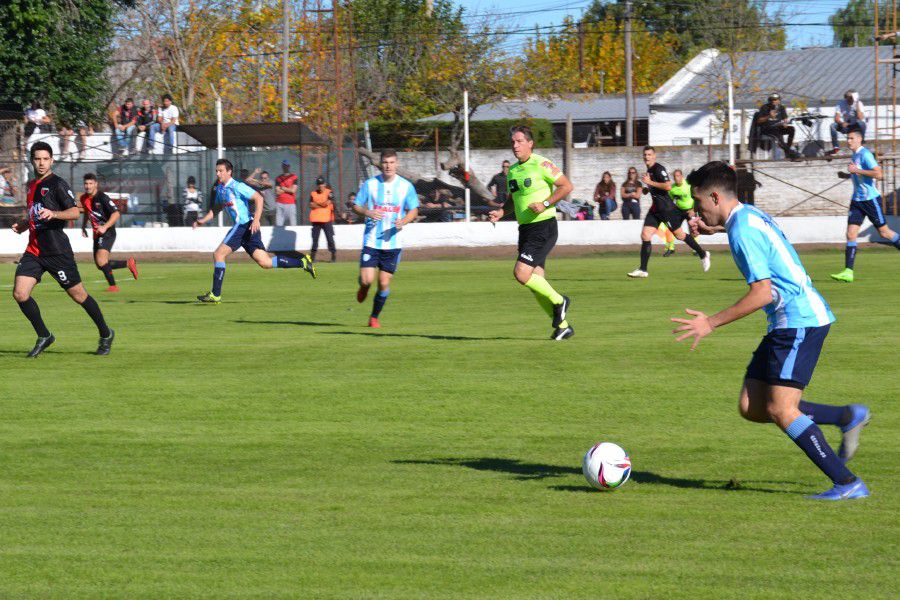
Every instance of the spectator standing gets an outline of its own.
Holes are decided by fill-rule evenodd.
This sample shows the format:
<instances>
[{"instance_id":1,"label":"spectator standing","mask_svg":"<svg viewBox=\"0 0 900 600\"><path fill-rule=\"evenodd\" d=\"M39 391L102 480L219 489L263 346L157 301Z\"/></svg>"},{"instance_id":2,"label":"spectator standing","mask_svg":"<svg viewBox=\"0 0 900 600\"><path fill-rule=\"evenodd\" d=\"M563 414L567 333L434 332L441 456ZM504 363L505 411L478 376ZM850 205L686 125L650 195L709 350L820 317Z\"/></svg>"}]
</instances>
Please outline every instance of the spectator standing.
<instances>
[{"instance_id":1,"label":"spectator standing","mask_svg":"<svg viewBox=\"0 0 900 600\"><path fill-rule=\"evenodd\" d=\"M135 135L137 127L137 109L132 98L129 97L117 111L115 121L115 135L117 142L117 150L120 155L128 155L133 150Z\"/></svg>"},{"instance_id":2,"label":"spectator standing","mask_svg":"<svg viewBox=\"0 0 900 600\"><path fill-rule=\"evenodd\" d=\"M151 135L151 130L156 122L157 115L157 111L149 99L143 99L140 107L137 112L137 118L136 122L137 130L137 134L144 134L144 142L142 148L142 153L146 155L153 146L153 141Z\"/></svg>"},{"instance_id":3,"label":"spectator standing","mask_svg":"<svg viewBox=\"0 0 900 600\"><path fill-rule=\"evenodd\" d=\"M616 196L616 186L609 171L605 171L595 188L594 195L594 200L598 205L601 220L609 220L611 214L617 209Z\"/></svg>"},{"instance_id":4,"label":"spectator standing","mask_svg":"<svg viewBox=\"0 0 900 600\"><path fill-rule=\"evenodd\" d=\"M269 172L256 168L245 181L263 196L264 206L261 222L263 225L274 226L276 222L277 203L276 202L274 184L271 179Z\"/></svg>"},{"instance_id":5,"label":"spectator standing","mask_svg":"<svg viewBox=\"0 0 900 600\"><path fill-rule=\"evenodd\" d=\"M312 243L310 255L311 259L315 262L320 233L324 231L328 248L331 255L331 262L336 262L336 251L333 226L334 216L334 199L333 192L322 177L317 177L316 182L316 189L310 193L310 222L312 226Z\"/></svg>"},{"instance_id":6,"label":"spectator standing","mask_svg":"<svg viewBox=\"0 0 900 600\"><path fill-rule=\"evenodd\" d=\"M185 226L191 227L198 219L202 204L199 190L197 189L195 176L189 176L186 182L186 186L183 191L184 222Z\"/></svg>"},{"instance_id":7,"label":"spectator standing","mask_svg":"<svg viewBox=\"0 0 900 600\"><path fill-rule=\"evenodd\" d=\"M867 127L863 104L859 99L859 93L851 89L845 92L843 99L839 101L835 109L834 121L831 125L830 130L833 149L827 154L832 155L839 152L838 133L846 135L853 131L859 131L864 142Z\"/></svg>"},{"instance_id":8,"label":"spectator standing","mask_svg":"<svg viewBox=\"0 0 900 600\"><path fill-rule=\"evenodd\" d=\"M282 173L276 179L275 189L277 206L276 211L276 226L286 226L284 225L297 226L296 198L297 186L297 176L290 172L291 166L289 161L285 160L282 163Z\"/></svg>"},{"instance_id":9,"label":"spectator standing","mask_svg":"<svg viewBox=\"0 0 900 600\"><path fill-rule=\"evenodd\" d=\"M52 130L50 117L47 114L38 101L33 101L30 106L25 112L25 127L24 134L26 138L35 133L48 133Z\"/></svg>"},{"instance_id":10,"label":"spectator standing","mask_svg":"<svg viewBox=\"0 0 900 600\"><path fill-rule=\"evenodd\" d=\"M638 172L636 168L632 167L628 169L626 179L621 186L620 193L622 201L622 216L623 220L628 220L632 219L637 220L640 218L640 200L642 193L642 186L638 177Z\"/></svg>"},{"instance_id":11,"label":"spectator standing","mask_svg":"<svg viewBox=\"0 0 900 600\"><path fill-rule=\"evenodd\" d=\"M150 128L151 149L155 137L155 133L160 132L163 134L163 154L170 154L176 145L176 136L180 113L178 107L174 105L172 97L166 93L162 98L162 108L157 112L156 122Z\"/></svg>"},{"instance_id":12,"label":"spectator standing","mask_svg":"<svg viewBox=\"0 0 900 600\"><path fill-rule=\"evenodd\" d=\"M488 188L494 195L494 201L488 200L488 204L493 208L502 208L505 204L508 198L507 178L510 166L510 161L504 160L501 166L501 171L493 176L489 183Z\"/></svg>"}]
</instances>

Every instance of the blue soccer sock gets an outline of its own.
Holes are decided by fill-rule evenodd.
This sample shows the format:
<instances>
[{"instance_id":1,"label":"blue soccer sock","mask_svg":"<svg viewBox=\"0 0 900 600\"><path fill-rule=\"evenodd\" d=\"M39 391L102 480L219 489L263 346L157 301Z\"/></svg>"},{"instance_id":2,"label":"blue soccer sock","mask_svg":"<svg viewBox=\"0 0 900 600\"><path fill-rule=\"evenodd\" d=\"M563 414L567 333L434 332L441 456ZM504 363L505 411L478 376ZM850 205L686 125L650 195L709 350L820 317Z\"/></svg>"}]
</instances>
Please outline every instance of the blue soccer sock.
<instances>
[{"instance_id":1,"label":"blue soccer sock","mask_svg":"<svg viewBox=\"0 0 900 600\"><path fill-rule=\"evenodd\" d=\"M222 288L226 267L226 262L215 262L212 290L212 295L220 297Z\"/></svg>"},{"instance_id":2,"label":"blue soccer sock","mask_svg":"<svg viewBox=\"0 0 900 600\"><path fill-rule=\"evenodd\" d=\"M817 425L806 415L801 414L786 428L785 433L805 452L812 462L836 484L844 485L852 482L856 479L855 475L850 471L846 467L835 454Z\"/></svg>"},{"instance_id":3,"label":"blue soccer sock","mask_svg":"<svg viewBox=\"0 0 900 600\"><path fill-rule=\"evenodd\" d=\"M854 268L855 258L857 250L857 242L853 241L854 242L847 242L845 250L845 268L852 270Z\"/></svg>"},{"instance_id":4,"label":"blue soccer sock","mask_svg":"<svg viewBox=\"0 0 900 600\"><path fill-rule=\"evenodd\" d=\"M300 268L303 263L302 258L298 257L293 257L282 255L274 255L272 258L272 268Z\"/></svg>"},{"instance_id":5,"label":"blue soccer sock","mask_svg":"<svg viewBox=\"0 0 900 600\"><path fill-rule=\"evenodd\" d=\"M371 316L377 318L382 310L386 302L389 295L390 290L388 289L378 291L373 300L373 306Z\"/></svg>"},{"instance_id":6,"label":"blue soccer sock","mask_svg":"<svg viewBox=\"0 0 900 600\"><path fill-rule=\"evenodd\" d=\"M891 239L891 243L895 248L900 249L900 233L895 232Z\"/></svg>"},{"instance_id":7,"label":"blue soccer sock","mask_svg":"<svg viewBox=\"0 0 900 600\"><path fill-rule=\"evenodd\" d=\"M801 400L799 404L799 410L817 424L838 425L844 425L849 422L850 416L846 406L837 406L813 403Z\"/></svg>"}]
</instances>

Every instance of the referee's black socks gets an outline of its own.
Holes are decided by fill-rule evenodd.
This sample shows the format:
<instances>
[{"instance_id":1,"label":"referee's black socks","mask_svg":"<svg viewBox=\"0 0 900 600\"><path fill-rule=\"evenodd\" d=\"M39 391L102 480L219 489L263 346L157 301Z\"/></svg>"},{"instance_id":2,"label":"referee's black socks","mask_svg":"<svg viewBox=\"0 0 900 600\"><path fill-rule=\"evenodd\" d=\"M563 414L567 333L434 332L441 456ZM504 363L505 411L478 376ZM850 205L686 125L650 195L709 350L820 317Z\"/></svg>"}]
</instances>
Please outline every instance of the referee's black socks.
<instances>
[{"instance_id":1,"label":"referee's black socks","mask_svg":"<svg viewBox=\"0 0 900 600\"><path fill-rule=\"evenodd\" d=\"M640 256L640 270L647 271L649 259L651 255L652 251L652 246L650 241L642 241Z\"/></svg>"},{"instance_id":2,"label":"referee's black socks","mask_svg":"<svg viewBox=\"0 0 900 600\"><path fill-rule=\"evenodd\" d=\"M99 306L96 301L92 296L88 295L84 302L81 303L82 306L94 322L98 329L99 334L101 338L106 338L110 336L110 330L107 325Z\"/></svg>"},{"instance_id":3,"label":"referee's black socks","mask_svg":"<svg viewBox=\"0 0 900 600\"><path fill-rule=\"evenodd\" d=\"M31 296L23 302L18 302L21 311L28 319L32 325L36 333L40 337L48 337L51 335L49 331L46 327L42 318L39 307L35 300Z\"/></svg>"}]
</instances>

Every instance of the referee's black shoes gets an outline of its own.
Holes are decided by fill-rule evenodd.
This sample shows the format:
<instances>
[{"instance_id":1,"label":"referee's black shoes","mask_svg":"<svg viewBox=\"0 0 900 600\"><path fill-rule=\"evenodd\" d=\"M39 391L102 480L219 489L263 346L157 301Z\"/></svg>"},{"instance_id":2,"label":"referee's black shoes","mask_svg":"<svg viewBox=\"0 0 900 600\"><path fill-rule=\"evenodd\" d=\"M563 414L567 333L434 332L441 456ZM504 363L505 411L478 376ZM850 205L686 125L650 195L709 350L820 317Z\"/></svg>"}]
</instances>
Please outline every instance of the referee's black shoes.
<instances>
[{"instance_id":1,"label":"referee's black shoes","mask_svg":"<svg viewBox=\"0 0 900 600\"><path fill-rule=\"evenodd\" d=\"M36 357L52 344L55 342L55 337L51 334L46 337L38 337L34 347L29 353L26 357L32 358Z\"/></svg>"},{"instance_id":2,"label":"referee's black shoes","mask_svg":"<svg viewBox=\"0 0 900 600\"><path fill-rule=\"evenodd\" d=\"M568 308L570 304L570 300L567 296L563 295L563 301L559 304L554 304L554 315L552 325L555 328L559 328L560 324L566 321Z\"/></svg>"},{"instance_id":3,"label":"referee's black shoes","mask_svg":"<svg viewBox=\"0 0 900 600\"><path fill-rule=\"evenodd\" d=\"M114 330L110 329L110 335L104 338L102 337L100 338L97 350L95 354L98 355L109 355L111 351L111 347L115 336Z\"/></svg>"},{"instance_id":4,"label":"referee's black shoes","mask_svg":"<svg viewBox=\"0 0 900 600\"><path fill-rule=\"evenodd\" d=\"M552 335L551 334L551 339L555 341L561 341L569 338L574 335L574 329L570 326L563 328L556 328Z\"/></svg>"}]
</instances>

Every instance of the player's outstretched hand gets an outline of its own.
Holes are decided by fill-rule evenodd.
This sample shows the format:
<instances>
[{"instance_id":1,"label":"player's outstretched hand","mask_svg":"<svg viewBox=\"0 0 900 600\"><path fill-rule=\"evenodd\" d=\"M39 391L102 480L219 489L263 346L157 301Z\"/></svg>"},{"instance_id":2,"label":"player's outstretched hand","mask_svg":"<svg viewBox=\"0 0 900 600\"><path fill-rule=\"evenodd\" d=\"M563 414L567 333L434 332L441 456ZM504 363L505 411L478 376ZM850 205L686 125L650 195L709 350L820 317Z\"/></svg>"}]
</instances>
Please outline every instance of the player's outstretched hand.
<instances>
[{"instance_id":1,"label":"player's outstretched hand","mask_svg":"<svg viewBox=\"0 0 900 600\"><path fill-rule=\"evenodd\" d=\"M503 210L501 207L500 209L496 209L489 212L488 215L490 222L495 223L503 218Z\"/></svg>"},{"instance_id":2,"label":"player's outstretched hand","mask_svg":"<svg viewBox=\"0 0 900 600\"><path fill-rule=\"evenodd\" d=\"M700 340L712 333L713 328L709 321L709 317L703 312L690 309L685 309L686 313L695 317L694 319L676 318L670 318L672 322L683 324L672 331L672 333L678 336L675 341L680 342L693 336L694 340L691 346L691 351L696 348Z\"/></svg>"}]
</instances>

